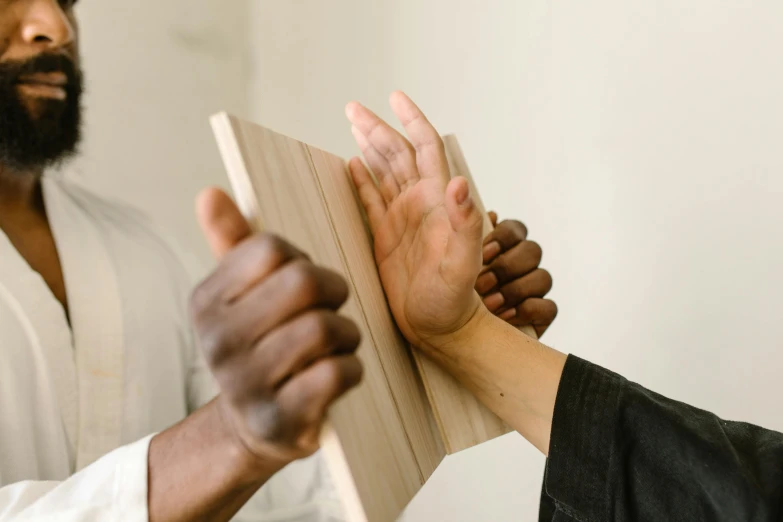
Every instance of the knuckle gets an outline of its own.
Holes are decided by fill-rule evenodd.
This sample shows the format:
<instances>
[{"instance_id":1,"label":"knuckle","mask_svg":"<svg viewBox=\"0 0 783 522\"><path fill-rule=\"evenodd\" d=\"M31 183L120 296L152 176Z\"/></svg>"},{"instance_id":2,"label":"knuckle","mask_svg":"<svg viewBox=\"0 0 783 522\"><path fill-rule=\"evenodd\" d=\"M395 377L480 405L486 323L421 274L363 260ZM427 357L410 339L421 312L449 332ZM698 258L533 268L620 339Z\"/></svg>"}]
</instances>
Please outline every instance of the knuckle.
<instances>
[{"instance_id":1,"label":"knuckle","mask_svg":"<svg viewBox=\"0 0 783 522\"><path fill-rule=\"evenodd\" d=\"M228 353L232 351L237 339L233 339L229 329L227 329L224 322L216 321L207 327L200 330L199 335L199 343L206 361L211 368L219 366L225 359Z\"/></svg>"},{"instance_id":2,"label":"knuckle","mask_svg":"<svg viewBox=\"0 0 783 522\"><path fill-rule=\"evenodd\" d=\"M320 348L330 343L332 335L331 321L326 313L319 312L310 314L306 318L305 335L307 344Z\"/></svg>"},{"instance_id":3,"label":"knuckle","mask_svg":"<svg viewBox=\"0 0 783 522\"><path fill-rule=\"evenodd\" d=\"M329 393L338 396L359 383L363 372L363 368L357 356L352 355L339 358L334 357L327 360L324 366L324 384Z\"/></svg>"},{"instance_id":4,"label":"knuckle","mask_svg":"<svg viewBox=\"0 0 783 522\"><path fill-rule=\"evenodd\" d=\"M345 318L348 326L348 333L350 340L350 349L356 350L361 343L362 339L362 333L357 324L352 320Z\"/></svg>"},{"instance_id":5,"label":"knuckle","mask_svg":"<svg viewBox=\"0 0 783 522\"><path fill-rule=\"evenodd\" d=\"M357 385L362 382L365 373L364 368L358 358L354 357L355 365L355 370L353 379L351 385Z\"/></svg>"},{"instance_id":6,"label":"knuckle","mask_svg":"<svg viewBox=\"0 0 783 522\"><path fill-rule=\"evenodd\" d=\"M418 144L415 148L416 153L421 153L423 148L432 147L440 153L445 155L446 151L445 143L440 134L434 131L429 133L422 143Z\"/></svg>"},{"instance_id":7,"label":"knuckle","mask_svg":"<svg viewBox=\"0 0 783 522\"><path fill-rule=\"evenodd\" d=\"M293 264L288 274L288 284L290 289L299 295L305 302L310 303L317 301L319 292L319 282L314 265L306 260L299 260Z\"/></svg>"},{"instance_id":8,"label":"knuckle","mask_svg":"<svg viewBox=\"0 0 783 522\"><path fill-rule=\"evenodd\" d=\"M553 283L553 279L551 274L548 270L544 269L539 269L539 276L541 280L542 284L546 289L548 291L552 289Z\"/></svg>"},{"instance_id":9,"label":"knuckle","mask_svg":"<svg viewBox=\"0 0 783 522\"><path fill-rule=\"evenodd\" d=\"M254 237L253 242L253 247L252 251L256 261L267 261L275 264L279 264L283 262L285 258L286 244L282 239L274 234L268 233L263 233Z\"/></svg>"},{"instance_id":10,"label":"knuckle","mask_svg":"<svg viewBox=\"0 0 783 522\"><path fill-rule=\"evenodd\" d=\"M338 362L335 358L330 358L325 360L324 360L319 369L319 382L324 393L333 393L340 388L340 384L342 380L342 373L341 368Z\"/></svg>"},{"instance_id":11,"label":"knuckle","mask_svg":"<svg viewBox=\"0 0 783 522\"><path fill-rule=\"evenodd\" d=\"M537 324L552 324L558 313L558 308L555 302L551 300L542 299L538 300L525 300L520 306L520 315L528 318L529 322Z\"/></svg>"},{"instance_id":12,"label":"knuckle","mask_svg":"<svg viewBox=\"0 0 783 522\"><path fill-rule=\"evenodd\" d=\"M500 292L503 296L507 305L512 306L518 303L527 297L528 294L526 286L518 280L506 285L500 289Z\"/></svg>"},{"instance_id":13,"label":"knuckle","mask_svg":"<svg viewBox=\"0 0 783 522\"><path fill-rule=\"evenodd\" d=\"M388 150L388 159L390 163L406 163L415 162L416 156L415 151L408 141L404 139L402 139Z\"/></svg>"},{"instance_id":14,"label":"knuckle","mask_svg":"<svg viewBox=\"0 0 783 522\"><path fill-rule=\"evenodd\" d=\"M333 320L333 330L331 344L335 347L335 351L343 353L353 353L357 350L362 338L361 332L357 324L350 318L338 315L334 315Z\"/></svg>"},{"instance_id":15,"label":"knuckle","mask_svg":"<svg viewBox=\"0 0 783 522\"><path fill-rule=\"evenodd\" d=\"M554 321L556 318L558 314L559 310L557 304L553 301L549 300L551 301L548 301L549 305L548 306L548 315L550 322Z\"/></svg>"},{"instance_id":16,"label":"knuckle","mask_svg":"<svg viewBox=\"0 0 783 522\"><path fill-rule=\"evenodd\" d=\"M526 241L525 244L528 252L531 258L535 261L536 265L540 263L543 257L543 251L541 246L537 242L533 241Z\"/></svg>"},{"instance_id":17,"label":"knuckle","mask_svg":"<svg viewBox=\"0 0 783 522\"><path fill-rule=\"evenodd\" d=\"M503 227L507 230L509 236L515 243L523 241L526 239L528 231L526 226L521 222L517 220L506 220L499 225Z\"/></svg>"},{"instance_id":18,"label":"knuckle","mask_svg":"<svg viewBox=\"0 0 783 522\"><path fill-rule=\"evenodd\" d=\"M346 278L341 275L334 272L335 279L337 283L336 289L338 301L342 304L347 300L350 294L350 289Z\"/></svg>"},{"instance_id":19,"label":"knuckle","mask_svg":"<svg viewBox=\"0 0 783 522\"><path fill-rule=\"evenodd\" d=\"M503 255L498 257L495 261L491 263L490 268L495 274L498 280L502 281L506 280L509 276L510 271L509 260L508 256Z\"/></svg>"},{"instance_id":20,"label":"knuckle","mask_svg":"<svg viewBox=\"0 0 783 522\"><path fill-rule=\"evenodd\" d=\"M441 136L436 133L436 134L433 141L436 148L441 154L446 155L446 148L445 143Z\"/></svg>"}]
</instances>

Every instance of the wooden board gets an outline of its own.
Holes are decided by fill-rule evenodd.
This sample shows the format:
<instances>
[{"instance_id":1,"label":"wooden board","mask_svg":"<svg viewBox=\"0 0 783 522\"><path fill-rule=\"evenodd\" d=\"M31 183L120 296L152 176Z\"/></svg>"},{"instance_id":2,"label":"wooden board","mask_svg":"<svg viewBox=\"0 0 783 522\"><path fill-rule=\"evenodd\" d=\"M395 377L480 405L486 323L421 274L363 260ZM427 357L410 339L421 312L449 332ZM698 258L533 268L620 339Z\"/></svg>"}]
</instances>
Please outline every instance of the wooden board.
<instances>
[{"instance_id":1,"label":"wooden board","mask_svg":"<svg viewBox=\"0 0 783 522\"><path fill-rule=\"evenodd\" d=\"M256 231L264 230L277 233L310 255L314 261L346 276L352 295L342 312L356 322L362 333L363 343L358 353L366 369L363 383L331 409L329 422L322 435L322 449L351 522L390 522L396 519L447 454L459 451L506 433L509 429L451 377L420 354L411 351L393 323L373 258L372 241L343 159L264 128L221 113L211 121L238 205ZM446 138L450 162L455 173L470 176L455 138Z\"/></svg>"}]
</instances>

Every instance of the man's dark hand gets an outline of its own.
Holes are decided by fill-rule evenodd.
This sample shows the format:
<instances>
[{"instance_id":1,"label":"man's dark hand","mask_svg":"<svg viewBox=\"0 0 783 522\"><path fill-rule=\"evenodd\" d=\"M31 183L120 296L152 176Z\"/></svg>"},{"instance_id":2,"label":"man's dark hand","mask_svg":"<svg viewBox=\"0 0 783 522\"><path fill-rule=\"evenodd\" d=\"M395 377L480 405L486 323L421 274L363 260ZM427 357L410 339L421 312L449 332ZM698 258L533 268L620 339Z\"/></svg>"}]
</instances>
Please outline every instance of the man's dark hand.
<instances>
[{"instance_id":1,"label":"man's dark hand","mask_svg":"<svg viewBox=\"0 0 783 522\"><path fill-rule=\"evenodd\" d=\"M206 237L220 262L218 268L194 291L191 301L192 317L208 363L221 389L217 404L225 422L230 426L242 448L265 468L283 466L296 459L307 457L317 450L319 434L330 405L360 381L363 369L355 353L360 341L359 330L353 322L336 313L348 297L348 288L342 276L313 264L308 257L283 240L269 234L252 235L240 213L225 193L213 189L202 196L199 203L199 215Z\"/></svg>"},{"instance_id":2,"label":"man's dark hand","mask_svg":"<svg viewBox=\"0 0 783 522\"><path fill-rule=\"evenodd\" d=\"M483 261L485 266L477 280L476 289L483 299L488 309L511 324L518 327L533 326L540 338L557 316L557 306L553 301L544 298L552 287L552 277L546 270L539 268L542 257L542 249L537 243L527 240L527 228L521 222L510 220L497 223L497 214L490 212L489 216L495 229L487 236L484 242Z\"/></svg>"}]
</instances>

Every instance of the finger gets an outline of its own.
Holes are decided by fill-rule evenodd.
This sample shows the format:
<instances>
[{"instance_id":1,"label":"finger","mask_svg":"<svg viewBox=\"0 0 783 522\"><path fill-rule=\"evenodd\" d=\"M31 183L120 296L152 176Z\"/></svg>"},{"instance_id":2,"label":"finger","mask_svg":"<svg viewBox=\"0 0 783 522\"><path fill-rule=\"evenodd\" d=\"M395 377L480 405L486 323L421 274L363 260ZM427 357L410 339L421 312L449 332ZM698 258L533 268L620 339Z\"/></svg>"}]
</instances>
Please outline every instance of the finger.
<instances>
[{"instance_id":1,"label":"finger","mask_svg":"<svg viewBox=\"0 0 783 522\"><path fill-rule=\"evenodd\" d=\"M256 344L261 337L298 315L315 308L339 309L346 301L349 293L348 286L344 278L335 272L303 260L294 260L281 268L240 298L227 312L226 320L234 324L234 331L250 344Z\"/></svg>"},{"instance_id":2,"label":"finger","mask_svg":"<svg viewBox=\"0 0 783 522\"><path fill-rule=\"evenodd\" d=\"M546 299L536 298L531 298L524 301L516 307L508 310L498 316L502 319L517 327L532 326L540 338L548 328L554 321L558 314L558 308L554 301Z\"/></svg>"},{"instance_id":3,"label":"finger","mask_svg":"<svg viewBox=\"0 0 783 522\"><path fill-rule=\"evenodd\" d=\"M502 286L533 271L540 265L543 253L541 248L536 242L530 241L524 241L519 243L506 252L497 257L488 266L486 270L481 277L484 277L488 272L494 274L497 285Z\"/></svg>"},{"instance_id":4,"label":"finger","mask_svg":"<svg viewBox=\"0 0 783 522\"><path fill-rule=\"evenodd\" d=\"M370 168L378 179L381 191L388 202L392 201L400 192L400 187L392 171L392 167L384 154L376 148L376 144L370 139L370 135L376 123L381 120L373 113L357 102L352 102L346 106L346 115L352 125L352 133Z\"/></svg>"},{"instance_id":5,"label":"finger","mask_svg":"<svg viewBox=\"0 0 783 522\"><path fill-rule=\"evenodd\" d=\"M475 290L482 296L487 296L495 290L496 290L498 285L498 281L497 277L494 272L490 271L485 271L478 278L475 286Z\"/></svg>"},{"instance_id":6,"label":"finger","mask_svg":"<svg viewBox=\"0 0 783 522\"><path fill-rule=\"evenodd\" d=\"M446 182L450 177L447 158L443 141L440 135L423 113L404 93L397 91L390 96L390 105L404 127L412 145L416 152L416 161L419 175L423 178L439 178Z\"/></svg>"},{"instance_id":7,"label":"finger","mask_svg":"<svg viewBox=\"0 0 783 522\"><path fill-rule=\"evenodd\" d=\"M253 359L259 385L265 388L277 390L295 375L321 358L336 355L348 355L357 351L361 338L360 331L353 321L327 309L308 311L275 329L262 339L254 351Z\"/></svg>"},{"instance_id":8,"label":"finger","mask_svg":"<svg viewBox=\"0 0 783 522\"><path fill-rule=\"evenodd\" d=\"M251 230L246 220L230 197L221 190L216 188L207 188L200 193L196 202L196 212L200 226L214 256L219 260L229 251L242 241L251 235Z\"/></svg>"},{"instance_id":9,"label":"finger","mask_svg":"<svg viewBox=\"0 0 783 522\"><path fill-rule=\"evenodd\" d=\"M517 279L501 287L498 292L490 296L485 300L490 300L494 304L500 301L496 298L499 294L502 298L501 306L505 308L512 308L517 306L527 299L532 298L543 298L551 291L553 283L552 278L548 271L542 269L538 269L533 272L523 277ZM492 312L499 310L502 307L496 307Z\"/></svg>"},{"instance_id":10,"label":"finger","mask_svg":"<svg viewBox=\"0 0 783 522\"><path fill-rule=\"evenodd\" d=\"M451 285L461 285L466 283L472 287L481 268L481 245L483 229L483 216L471 196L467 180L461 177L456 177L446 186L445 204L452 230L448 240L445 257L441 260L440 271Z\"/></svg>"},{"instance_id":11,"label":"finger","mask_svg":"<svg viewBox=\"0 0 783 522\"><path fill-rule=\"evenodd\" d=\"M360 104L355 103L348 106L347 111L350 120L355 128L366 137L371 147L384 157L398 185L404 187L419 179L416 163L416 153L413 147L406 138L374 113Z\"/></svg>"},{"instance_id":12,"label":"finger","mask_svg":"<svg viewBox=\"0 0 783 522\"><path fill-rule=\"evenodd\" d=\"M293 377L280 390L277 397L280 414L293 435L298 446L314 450L317 446L321 428L331 405L348 391L360 383L363 372L361 363L355 355L331 357L318 361Z\"/></svg>"},{"instance_id":13,"label":"finger","mask_svg":"<svg viewBox=\"0 0 783 522\"><path fill-rule=\"evenodd\" d=\"M362 162L359 158L353 158L349 163L349 171L353 182L357 190L358 195L370 223L371 230L374 234L382 222L387 209L385 201L373 179Z\"/></svg>"},{"instance_id":14,"label":"finger","mask_svg":"<svg viewBox=\"0 0 783 522\"><path fill-rule=\"evenodd\" d=\"M489 263L496 257L503 252L508 250L517 244L526 240L528 233L527 229L524 224L518 221L508 220L497 225L493 231L485 237L483 255L485 264Z\"/></svg>"},{"instance_id":15,"label":"finger","mask_svg":"<svg viewBox=\"0 0 783 522\"><path fill-rule=\"evenodd\" d=\"M191 297L191 307L197 323L203 314L212 314L216 308L233 302L246 292L283 265L294 259L307 259L306 255L287 242L272 234L259 234L246 239L226 254L216 270L212 274L196 287Z\"/></svg>"},{"instance_id":16,"label":"finger","mask_svg":"<svg viewBox=\"0 0 783 522\"><path fill-rule=\"evenodd\" d=\"M491 223L493 227L497 227L498 221L498 216L496 212L492 211L491 210L488 214Z\"/></svg>"},{"instance_id":17,"label":"finger","mask_svg":"<svg viewBox=\"0 0 783 522\"><path fill-rule=\"evenodd\" d=\"M378 180L381 192L387 202L391 202L399 195L401 191L400 187L392 173L391 168L386 159L370 143L367 137L359 131L356 127L352 127L352 132L356 142L362 151L364 157L370 167Z\"/></svg>"}]
</instances>

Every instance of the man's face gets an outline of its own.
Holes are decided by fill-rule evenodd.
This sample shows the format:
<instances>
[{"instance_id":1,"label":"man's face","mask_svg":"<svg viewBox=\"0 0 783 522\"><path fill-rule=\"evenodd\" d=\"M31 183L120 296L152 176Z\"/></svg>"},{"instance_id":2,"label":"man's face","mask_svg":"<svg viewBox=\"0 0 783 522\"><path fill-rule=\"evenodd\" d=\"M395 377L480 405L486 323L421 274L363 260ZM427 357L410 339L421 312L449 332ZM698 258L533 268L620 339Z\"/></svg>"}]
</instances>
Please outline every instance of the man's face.
<instances>
[{"instance_id":1,"label":"man's face","mask_svg":"<svg viewBox=\"0 0 783 522\"><path fill-rule=\"evenodd\" d=\"M79 66L76 23L73 10L77 0L0 0L0 168L19 172L38 171L68 157L75 152L80 138L82 76Z\"/></svg>"}]
</instances>

